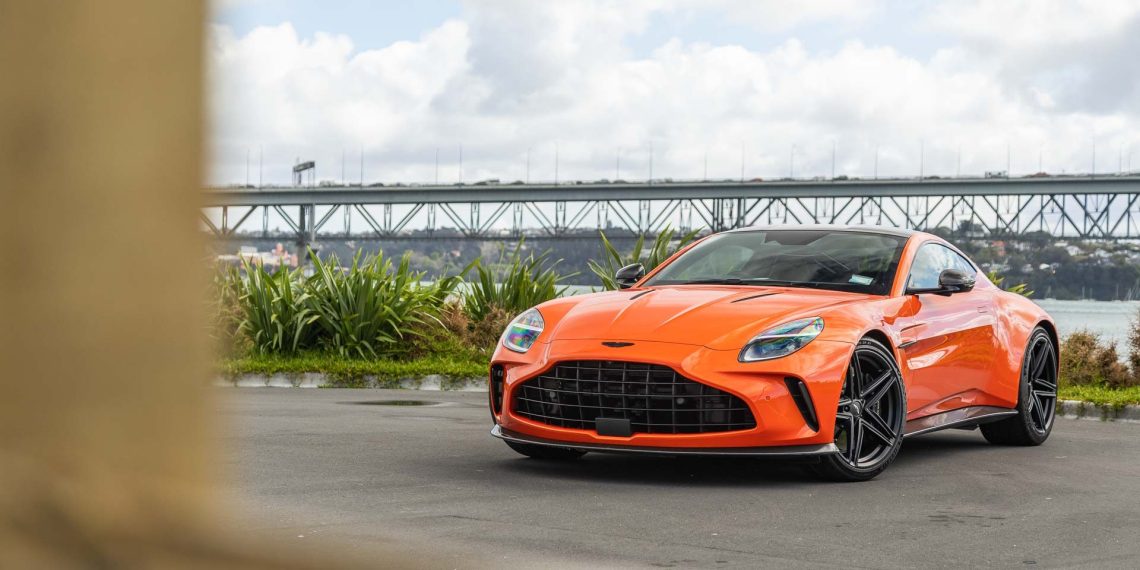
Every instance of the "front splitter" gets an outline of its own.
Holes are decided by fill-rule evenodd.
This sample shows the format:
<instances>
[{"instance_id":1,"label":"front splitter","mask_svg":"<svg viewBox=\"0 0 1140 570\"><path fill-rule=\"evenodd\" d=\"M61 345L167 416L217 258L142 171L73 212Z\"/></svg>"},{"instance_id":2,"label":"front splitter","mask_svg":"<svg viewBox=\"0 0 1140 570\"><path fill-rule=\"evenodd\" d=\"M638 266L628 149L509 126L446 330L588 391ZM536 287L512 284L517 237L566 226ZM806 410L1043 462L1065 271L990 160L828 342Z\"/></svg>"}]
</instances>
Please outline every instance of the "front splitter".
<instances>
[{"instance_id":1,"label":"front splitter","mask_svg":"<svg viewBox=\"0 0 1140 570\"><path fill-rule=\"evenodd\" d=\"M555 441L522 434L503 429L496 424L489 433L497 438L518 443L574 449L591 452L677 456L758 457L795 457L828 455L838 453L839 449L833 443L801 446L782 446L739 448L666 448Z\"/></svg>"}]
</instances>

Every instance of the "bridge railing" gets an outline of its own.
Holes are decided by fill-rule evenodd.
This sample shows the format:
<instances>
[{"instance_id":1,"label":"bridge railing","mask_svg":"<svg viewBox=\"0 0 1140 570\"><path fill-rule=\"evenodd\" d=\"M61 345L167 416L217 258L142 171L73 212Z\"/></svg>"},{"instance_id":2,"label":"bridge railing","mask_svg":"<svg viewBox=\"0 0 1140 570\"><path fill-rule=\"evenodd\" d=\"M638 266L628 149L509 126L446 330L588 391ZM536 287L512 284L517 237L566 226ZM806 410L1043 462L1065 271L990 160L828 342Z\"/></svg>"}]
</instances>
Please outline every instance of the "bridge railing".
<instances>
[{"instance_id":1,"label":"bridge railing","mask_svg":"<svg viewBox=\"0 0 1140 570\"><path fill-rule=\"evenodd\" d=\"M638 234L653 234L665 227L722 229L765 224L874 224L925 230L938 227L956 227L965 220L995 236L1039 230L1063 237L1090 239L1139 239L1140 176L1063 177L842 180L713 181L605 182L546 184L503 184L434 186L209 188L204 192L203 227L218 237L230 238L240 234L265 235L282 228L306 242L323 235L391 238L429 235L448 228L473 239L512 238L529 235L559 238L592 229L619 228Z\"/></svg>"}]
</instances>

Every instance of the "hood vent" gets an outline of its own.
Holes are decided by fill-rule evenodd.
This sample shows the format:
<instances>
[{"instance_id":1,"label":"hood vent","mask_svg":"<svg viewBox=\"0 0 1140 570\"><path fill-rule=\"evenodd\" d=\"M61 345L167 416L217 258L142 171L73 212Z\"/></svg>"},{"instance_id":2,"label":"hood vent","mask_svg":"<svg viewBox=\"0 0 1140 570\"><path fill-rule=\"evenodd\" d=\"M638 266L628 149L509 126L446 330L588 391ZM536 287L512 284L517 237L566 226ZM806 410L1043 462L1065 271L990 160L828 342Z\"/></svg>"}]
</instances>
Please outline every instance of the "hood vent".
<instances>
[{"instance_id":1,"label":"hood vent","mask_svg":"<svg viewBox=\"0 0 1140 570\"><path fill-rule=\"evenodd\" d=\"M730 302L733 303L737 303L758 298L770 296L779 294L775 292L766 292L744 297Z\"/></svg>"}]
</instances>

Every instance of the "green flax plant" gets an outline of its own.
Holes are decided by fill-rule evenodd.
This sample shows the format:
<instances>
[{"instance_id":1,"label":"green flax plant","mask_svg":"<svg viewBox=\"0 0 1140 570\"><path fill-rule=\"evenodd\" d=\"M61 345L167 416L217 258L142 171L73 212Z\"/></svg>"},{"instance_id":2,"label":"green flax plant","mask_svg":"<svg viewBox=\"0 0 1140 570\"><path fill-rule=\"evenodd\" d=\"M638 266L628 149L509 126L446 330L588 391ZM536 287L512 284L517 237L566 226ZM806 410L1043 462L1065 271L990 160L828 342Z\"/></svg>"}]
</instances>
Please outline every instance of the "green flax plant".
<instances>
[{"instance_id":1,"label":"green flax plant","mask_svg":"<svg viewBox=\"0 0 1140 570\"><path fill-rule=\"evenodd\" d=\"M283 267L270 274L261 264L244 263L245 279L235 275L230 276L238 292L241 318L239 329L249 340L255 352L264 354L273 353L291 354L311 346L315 331L313 325L318 317L307 305L310 295L305 291L306 284L300 271Z\"/></svg>"},{"instance_id":2,"label":"green flax plant","mask_svg":"<svg viewBox=\"0 0 1140 570\"><path fill-rule=\"evenodd\" d=\"M557 285L560 281L576 274L560 275L556 268L558 261L549 262L549 252L524 254L522 242L508 255L504 247L497 263L492 267L480 260L474 263L475 279L469 283L463 295L464 309L471 321L478 322L499 310L512 316L541 303L562 296L567 287Z\"/></svg>"},{"instance_id":3,"label":"green flax plant","mask_svg":"<svg viewBox=\"0 0 1140 570\"><path fill-rule=\"evenodd\" d=\"M314 274L308 279L309 293L304 306L316 317L321 347L343 356L371 359L398 355L409 351L424 325L433 321L437 324L440 307L455 287L458 278L444 278L431 285L421 285L424 274L410 270L410 255L405 254L396 266L381 254L366 258L358 253L349 267L342 267L336 258L324 261L313 255Z\"/></svg>"},{"instance_id":4,"label":"green flax plant","mask_svg":"<svg viewBox=\"0 0 1140 570\"><path fill-rule=\"evenodd\" d=\"M1029 289L1027 283L1021 283L1013 285L1007 288L1003 286L1005 280L1005 276L1000 275L997 270L991 270L987 275L990 281L1000 288L1012 293L1014 293L1029 298L1036 292Z\"/></svg>"},{"instance_id":5,"label":"green flax plant","mask_svg":"<svg viewBox=\"0 0 1140 570\"><path fill-rule=\"evenodd\" d=\"M645 235L639 235L629 255L622 255L603 233L599 231L603 248L603 256L601 261L589 260L588 264L591 272L597 276L605 290L616 290L618 286L613 277L617 270L627 265L641 262L647 273L662 263L677 251L694 241L700 230L694 230L682 233L667 227L656 236L649 249L645 249ZM673 243L676 236L676 244Z\"/></svg>"}]
</instances>

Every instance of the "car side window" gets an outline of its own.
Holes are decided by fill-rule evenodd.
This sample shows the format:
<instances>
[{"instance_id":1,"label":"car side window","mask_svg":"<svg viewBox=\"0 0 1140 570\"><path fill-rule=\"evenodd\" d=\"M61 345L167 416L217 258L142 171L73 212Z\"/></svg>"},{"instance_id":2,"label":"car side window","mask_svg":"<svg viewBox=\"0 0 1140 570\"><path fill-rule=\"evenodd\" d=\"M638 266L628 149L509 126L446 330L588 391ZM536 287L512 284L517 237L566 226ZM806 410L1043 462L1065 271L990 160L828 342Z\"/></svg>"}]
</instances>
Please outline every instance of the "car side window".
<instances>
[{"instance_id":1,"label":"car side window","mask_svg":"<svg viewBox=\"0 0 1140 570\"><path fill-rule=\"evenodd\" d=\"M913 261L908 279L907 289L935 289L939 287L939 276L944 269L956 269L968 274L976 274L976 269L963 257L945 246L935 243L928 243L920 247Z\"/></svg>"}]
</instances>

